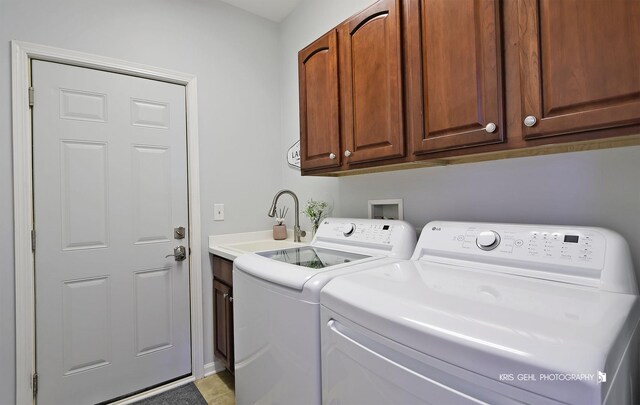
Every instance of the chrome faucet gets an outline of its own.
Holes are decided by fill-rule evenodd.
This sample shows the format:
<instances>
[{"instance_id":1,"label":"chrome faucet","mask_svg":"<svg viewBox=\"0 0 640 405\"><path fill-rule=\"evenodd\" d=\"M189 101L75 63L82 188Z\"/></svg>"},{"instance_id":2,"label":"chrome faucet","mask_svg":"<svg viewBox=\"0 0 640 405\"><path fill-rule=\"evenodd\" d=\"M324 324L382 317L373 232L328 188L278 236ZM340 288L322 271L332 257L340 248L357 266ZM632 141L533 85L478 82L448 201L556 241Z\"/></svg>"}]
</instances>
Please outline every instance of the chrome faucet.
<instances>
[{"instance_id":1,"label":"chrome faucet","mask_svg":"<svg viewBox=\"0 0 640 405\"><path fill-rule=\"evenodd\" d=\"M275 217L277 208L276 205L278 200L281 195L286 194L291 195L294 201L295 209L294 239L294 242L300 242L302 237L306 236L306 232L301 230L299 224L299 202L297 197L295 193L290 190L281 190L275 195L270 209L268 215L270 217Z\"/></svg>"}]
</instances>

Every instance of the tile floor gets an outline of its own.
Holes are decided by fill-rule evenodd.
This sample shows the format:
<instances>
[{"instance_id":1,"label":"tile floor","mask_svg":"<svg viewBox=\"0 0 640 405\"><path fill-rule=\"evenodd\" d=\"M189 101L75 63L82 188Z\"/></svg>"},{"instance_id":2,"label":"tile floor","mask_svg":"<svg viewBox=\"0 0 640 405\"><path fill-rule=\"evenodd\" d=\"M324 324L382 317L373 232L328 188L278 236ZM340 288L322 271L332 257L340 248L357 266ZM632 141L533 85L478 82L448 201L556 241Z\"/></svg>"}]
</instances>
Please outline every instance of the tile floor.
<instances>
[{"instance_id":1,"label":"tile floor","mask_svg":"<svg viewBox=\"0 0 640 405\"><path fill-rule=\"evenodd\" d=\"M212 375L200 380L196 381L195 384L209 405L235 405L234 380L233 376L226 370L225 371Z\"/></svg>"}]
</instances>

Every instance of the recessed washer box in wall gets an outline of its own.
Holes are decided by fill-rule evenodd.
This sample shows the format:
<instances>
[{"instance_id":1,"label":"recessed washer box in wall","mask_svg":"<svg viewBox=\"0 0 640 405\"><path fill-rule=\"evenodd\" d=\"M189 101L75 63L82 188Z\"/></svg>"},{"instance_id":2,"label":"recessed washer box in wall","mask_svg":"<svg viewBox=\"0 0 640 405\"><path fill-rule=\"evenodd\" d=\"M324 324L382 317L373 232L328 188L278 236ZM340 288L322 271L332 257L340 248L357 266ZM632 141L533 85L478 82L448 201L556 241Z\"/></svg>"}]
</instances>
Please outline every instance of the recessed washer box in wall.
<instances>
[{"instance_id":1,"label":"recessed washer box in wall","mask_svg":"<svg viewBox=\"0 0 640 405\"><path fill-rule=\"evenodd\" d=\"M368 200L368 217L372 219L386 219L403 220L403 199L386 199L384 200Z\"/></svg>"}]
</instances>

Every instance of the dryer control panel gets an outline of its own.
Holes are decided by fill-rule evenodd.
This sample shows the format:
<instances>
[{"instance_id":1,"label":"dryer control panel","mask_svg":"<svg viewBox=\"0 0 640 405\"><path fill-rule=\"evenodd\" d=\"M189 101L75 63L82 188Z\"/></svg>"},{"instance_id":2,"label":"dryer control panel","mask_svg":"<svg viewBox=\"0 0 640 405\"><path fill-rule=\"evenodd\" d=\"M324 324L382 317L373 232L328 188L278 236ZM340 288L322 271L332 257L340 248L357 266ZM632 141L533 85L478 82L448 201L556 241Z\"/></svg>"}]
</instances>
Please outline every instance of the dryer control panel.
<instances>
[{"instance_id":1,"label":"dryer control panel","mask_svg":"<svg viewBox=\"0 0 640 405\"><path fill-rule=\"evenodd\" d=\"M566 229L532 228L524 229L495 227L491 229L480 227L471 227L464 229L459 229L455 239L456 245L464 250L472 250L495 251L495 255L527 260L572 263L577 266L601 268L604 260L605 246L606 246L604 236L597 232L573 229Z\"/></svg>"},{"instance_id":2,"label":"dryer control panel","mask_svg":"<svg viewBox=\"0 0 640 405\"><path fill-rule=\"evenodd\" d=\"M603 270L607 268L608 276L612 274L625 280L635 280L627 243L620 235L607 229L584 227L566 227L546 225L536 225L472 223L435 221L426 225L421 234L413 259L430 258L438 257L443 259L472 261L481 264L488 264L488 270L527 275L542 278L594 286L601 285L603 278ZM619 270L609 270L608 266L623 267Z\"/></svg>"}]
</instances>

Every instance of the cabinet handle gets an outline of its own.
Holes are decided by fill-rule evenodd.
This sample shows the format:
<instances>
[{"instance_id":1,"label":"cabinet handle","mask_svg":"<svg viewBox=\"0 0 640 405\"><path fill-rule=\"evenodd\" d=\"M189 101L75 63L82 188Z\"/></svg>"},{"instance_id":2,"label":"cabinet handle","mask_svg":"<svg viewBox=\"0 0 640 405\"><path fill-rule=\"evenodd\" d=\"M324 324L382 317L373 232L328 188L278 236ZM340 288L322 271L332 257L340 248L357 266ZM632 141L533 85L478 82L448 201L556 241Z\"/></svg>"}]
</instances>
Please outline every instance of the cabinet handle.
<instances>
[{"instance_id":1,"label":"cabinet handle","mask_svg":"<svg viewBox=\"0 0 640 405\"><path fill-rule=\"evenodd\" d=\"M491 122L487 124L485 128L486 132L491 133L495 132L495 131L497 128L496 124Z\"/></svg>"},{"instance_id":2,"label":"cabinet handle","mask_svg":"<svg viewBox=\"0 0 640 405\"><path fill-rule=\"evenodd\" d=\"M223 294L223 299L226 299L229 295L230 294L225 294L227 293Z\"/></svg>"},{"instance_id":3,"label":"cabinet handle","mask_svg":"<svg viewBox=\"0 0 640 405\"><path fill-rule=\"evenodd\" d=\"M529 115L531 116L527 116L524 120L524 125L528 127L532 127L536 124L537 120L535 116Z\"/></svg>"},{"instance_id":4,"label":"cabinet handle","mask_svg":"<svg viewBox=\"0 0 640 405\"><path fill-rule=\"evenodd\" d=\"M233 296L229 296L229 302L233 302Z\"/></svg>"},{"instance_id":5,"label":"cabinet handle","mask_svg":"<svg viewBox=\"0 0 640 405\"><path fill-rule=\"evenodd\" d=\"M348 150L345 150L344 155L346 157L347 157L351 156L352 152Z\"/></svg>"},{"instance_id":6,"label":"cabinet handle","mask_svg":"<svg viewBox=\"0 0 640 405\"><path fill-rule=\"evenodd\" d=\"M336 156L334 153L330 153L329 156L330 159L333 160L337 157Z\"/></svg>"}]
</instances>

